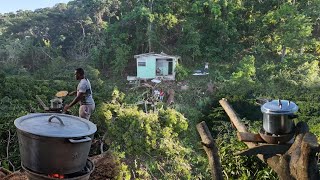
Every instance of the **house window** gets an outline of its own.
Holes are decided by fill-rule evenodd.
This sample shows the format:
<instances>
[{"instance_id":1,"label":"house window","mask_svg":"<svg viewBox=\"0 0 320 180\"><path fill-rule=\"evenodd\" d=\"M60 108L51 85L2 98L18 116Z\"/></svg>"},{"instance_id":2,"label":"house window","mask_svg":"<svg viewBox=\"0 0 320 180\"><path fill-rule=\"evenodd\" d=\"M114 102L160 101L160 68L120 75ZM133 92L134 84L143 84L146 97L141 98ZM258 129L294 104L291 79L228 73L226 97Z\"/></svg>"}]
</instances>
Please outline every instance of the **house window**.
<instances>
[{"instance_id":1,"label":"house window","mask_svg":"<svg viewBox=\"0 0 320 180\"><path fill-rule=\"evenodd\" d=\"M138 66L146 66L146 62L138 62Z\"/></svg>"}]
</instances>

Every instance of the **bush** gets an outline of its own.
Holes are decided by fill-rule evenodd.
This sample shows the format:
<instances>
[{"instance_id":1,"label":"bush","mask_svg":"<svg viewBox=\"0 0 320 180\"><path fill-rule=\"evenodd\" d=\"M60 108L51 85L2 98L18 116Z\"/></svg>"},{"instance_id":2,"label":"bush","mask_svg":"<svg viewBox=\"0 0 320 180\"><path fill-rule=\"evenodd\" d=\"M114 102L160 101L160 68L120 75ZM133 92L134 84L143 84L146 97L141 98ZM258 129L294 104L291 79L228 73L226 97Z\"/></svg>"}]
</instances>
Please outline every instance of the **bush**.
<instances>
[{"instance_id":1,"label":"bush","mask_svg":"<svg viewBox=\"0 0 320 180\"><path fill-rule=\"evenodd\" d=\"M178 63L175 69L176 73L176 80L179 81L183 80L188 76L189 72L186 68L179 64Z\"/></svg>"},{"instance_id":2,"label":"bush","mask_svg":"<svg viewBox=\"0 0 320 180\"><path fill-rule=\"evenodd\" d=\"M160 109L156 112L145 113L136 106L131 105L127 106L117 101L120 94L118 90L115 90L112 103L103 103L98 109L100 118L105 120L107 137L107 142L111 142L110 147L113 151L126 155L124 161L128 167L129 171L134 173L136 178L143 179L148 179L152 176L167 179L194 179L191 177L198 177L200 172L205 172L205 170L192 170L193 164L197 162L199 165L207 162L203 161L199 162L199 158L190 145L180 139L185 138L189 123L185 117L174 109Z\"/></svg>"}]
</instances>

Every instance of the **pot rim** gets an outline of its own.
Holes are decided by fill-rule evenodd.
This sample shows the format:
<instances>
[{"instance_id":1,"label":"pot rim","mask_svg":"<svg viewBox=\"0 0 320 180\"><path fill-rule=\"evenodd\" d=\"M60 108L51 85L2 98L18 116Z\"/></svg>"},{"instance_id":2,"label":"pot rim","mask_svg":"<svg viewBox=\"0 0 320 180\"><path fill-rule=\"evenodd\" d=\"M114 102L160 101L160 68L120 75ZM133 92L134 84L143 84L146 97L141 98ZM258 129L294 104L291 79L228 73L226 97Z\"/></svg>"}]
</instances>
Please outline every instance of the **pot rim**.
<instances>
[{"instance_id":1,"label":"pot rim","mask_svg":"<svg viewBox=\"0 0 320 180\"><path fill-rule=\"evenodd\" d=\"M294 113L298 111L299 108L298 107L294 102L287 100L275 100L268 102L262 105L261 108L262 113L268 114L279 115L289 115Z\"/></svg>"},{"instance_id":2,"label":"pot rim","mask_svg":"<svg viewBox=\"0 0 320 180\"><path fill-rule=\"evenodd\" d=\"M283 111L275 111L277 112L273 111L268 111L266 112L262 112L263 114L272 115L290 115L295 114L293 112Z\"/></svg>"},{"instance_id":3,"label":"pot rim","mask_svg":"<svg viewBox=\"0 0 320 180\"><path fill-rule=\"evenodd\" d=\"M14 122L17 129L23 132L28 133L39 136L47 137L60 138L71 138L88 136L94 134L97 130L97 126L88 120L78 117L70 115L57 113L33 113L17 118Z\"/></svg>"}]
</instances>

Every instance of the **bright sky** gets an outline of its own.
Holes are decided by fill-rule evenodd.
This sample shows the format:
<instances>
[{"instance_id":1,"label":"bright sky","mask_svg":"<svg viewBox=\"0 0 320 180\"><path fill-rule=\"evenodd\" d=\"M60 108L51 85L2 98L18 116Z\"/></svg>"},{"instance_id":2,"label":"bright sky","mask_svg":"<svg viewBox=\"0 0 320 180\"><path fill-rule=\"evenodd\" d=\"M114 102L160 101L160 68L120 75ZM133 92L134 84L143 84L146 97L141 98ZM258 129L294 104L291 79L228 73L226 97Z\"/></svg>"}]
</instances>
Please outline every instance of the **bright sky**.
<instances>
[{"instance_id":1,"label":"bright sky","mask_svg":"<svg viewBox=\"0 0 320 180\"><path fill-rule=\"evenodd\" d=\"M34 11L36 9L48 7L53 7L55 4L60 3L66 3L70 1L71 0L0 0L0 13L16 12L18 10L30 10Z\"/></svg>"}]
</instances>

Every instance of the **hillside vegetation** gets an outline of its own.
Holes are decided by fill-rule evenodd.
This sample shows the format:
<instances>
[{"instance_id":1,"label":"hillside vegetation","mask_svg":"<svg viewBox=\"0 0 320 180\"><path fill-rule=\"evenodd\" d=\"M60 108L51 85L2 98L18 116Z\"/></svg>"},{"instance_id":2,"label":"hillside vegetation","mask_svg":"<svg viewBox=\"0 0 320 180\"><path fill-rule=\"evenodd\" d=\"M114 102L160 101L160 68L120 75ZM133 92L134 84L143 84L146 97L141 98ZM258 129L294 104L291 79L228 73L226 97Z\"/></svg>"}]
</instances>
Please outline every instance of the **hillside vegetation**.
<instances>
[{"instance_id":1,"label":"hillside vegetation","mask_svg":"<svg viewBox=\"0 0 320 180\"><path fill-rule=\"evenodd\" d=\"M91 120L99 127L94 138L99 139L106 135L104 141L118 160L119 168L114 179L211 179L207 159L194 125L205 120L218 146L225 179L277 179L275 173L254 157L242 157L232 155L237 151L245 148L244 144L236 140L234 132L227 117L217 101L223 97L228 99L244 122L249 126L250 130L258 132L262 125L262 116L259 105L255 103L255 98L278 99L287 99L295 102L299 107L298 120L307 122L312 132L320 138L319 99L320 72L319 65L320 41L319 0L284 1L274 0L263 1L217 0L162 0L158 1L148 0L75 0L65 4L58 4L51 8L38 9L34 11L19 11L0 15L0 115L0 166L11 169L20 167L19 151L14 120L32 111L43 112L34 96L39 95L47 104L57 91L64 90L73 91L76 87L77 81L73 79L74 68L83 67L92 84L97 108ZM144 99L145 93L150 89L143 87L133 87L127 84L126 75L134 75L135 65L134 55L148 52L164 53L181 56L182 61L179 65L176 82L161 82L160 86L166 90L175 89L175 104L170 106L165 103L157 103L157 111L144 112L144 107L134 104ZM192 70L204 68L204 62L209 62L209 76L192 76ZM213 92L207 91L207 86L210 81L214 85ZM72 114L77 116L77 107L73 107ZM182 85L188 86L188 90L181 90ZM72 101L68 96L66 102Z\"/></svg>"}]
</instances>

